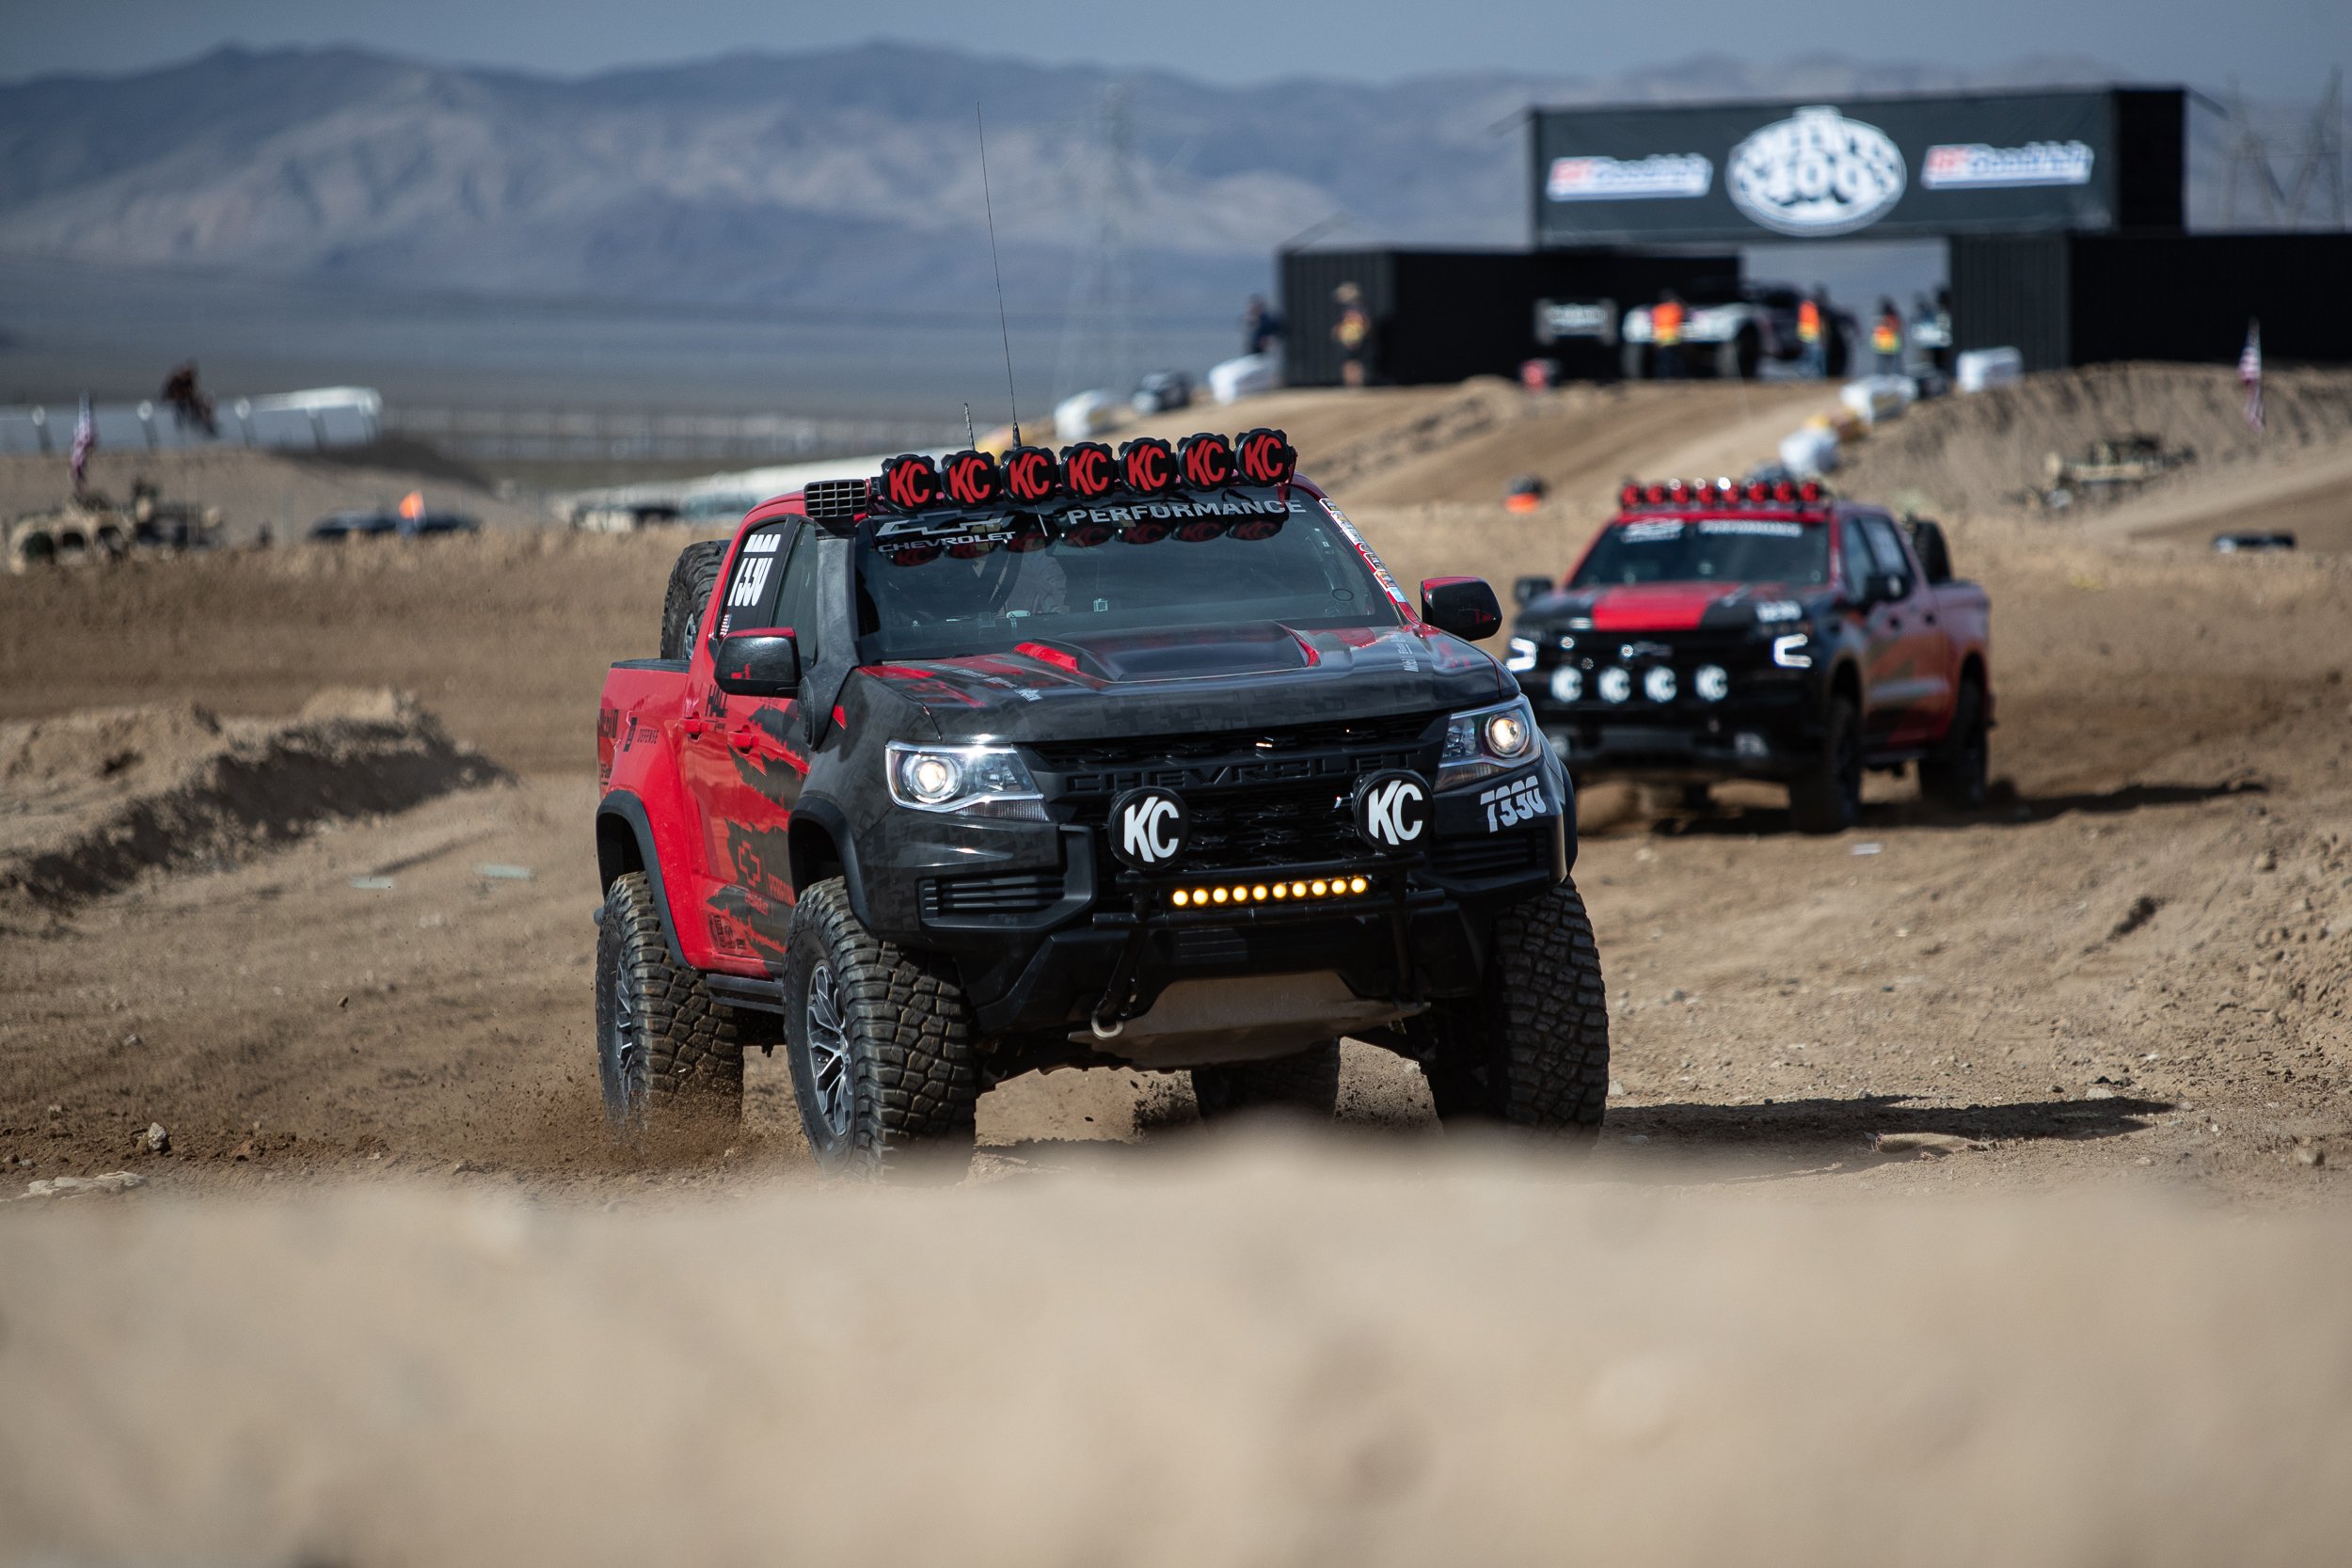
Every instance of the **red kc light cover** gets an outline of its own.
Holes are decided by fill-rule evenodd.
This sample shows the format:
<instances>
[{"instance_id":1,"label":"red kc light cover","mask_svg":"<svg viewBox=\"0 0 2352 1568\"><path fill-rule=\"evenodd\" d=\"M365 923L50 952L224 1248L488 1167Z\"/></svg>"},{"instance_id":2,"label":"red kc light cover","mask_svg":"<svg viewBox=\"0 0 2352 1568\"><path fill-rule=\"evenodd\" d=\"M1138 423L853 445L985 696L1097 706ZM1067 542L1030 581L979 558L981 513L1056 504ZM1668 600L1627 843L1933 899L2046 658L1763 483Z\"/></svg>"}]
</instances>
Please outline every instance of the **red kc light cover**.
<instances>
[{"instance_id":1,"label":"red kc light cover","mask_svg":"<svg viewBox=\"0 0 2352 1568\"><path fill-rule=\"evenodd\" d=\"M1236 442L1237 460L1242 477L1252 485L1285 485L1295 477L1297 454L1281 431L1261 428L1244 433Z\"/></svg>"},{"instance_id":2,"label":"red kc light cover","mask_svg":"<svg viewBox=\"0 0 2352 1568\"><path fill-rule=\"evenodd\" d=\"M1061 467L1052 451L1041 448L1020 445L1007 453L1003 465L1005 491L1017 504L1033 505L1048 500L1061 485Z\"/></svg>"},{"instance_id":3,"label":"red kc light cover","mask_svg":"<svg viewBox=\"0 0 2352 1568\"><path fill-rule=\"evenodd\" d=\"M951 454L941 467L942 482L946 497L958 505L980 508L995 501L1004 494L1003 476L992 454L967 449Z\"/></svg>"},{"instance_id":4,"label":"red kc light cover","mask_svg":"<svg viewBox=\"0 0 2352 1568\"><path fill-rule=\"evenodd\" d=\"M1667 496L1667 488L1662 483L1653 483L1646 487L1645 498L1648 503L1652 505L1663 504Z\"/></svg>"},{"instance_id":5,"label":"red kc light cover","mask_svg":"<svg viewBox=\"0 0 2352 1568\"><path fill-rule=\"evenodd\" d=\"M1122 444L1119 454L1121 476L1127 489L1142 495L1159 495L1174 487L1178 475L1175 453L1168 441L1155 437L1139 437Z\"/></svg>"},{"instance_id":6,"label":"red kc light cover","mask_svg":"<svg viewBox=\"0 0 2352 1568\"><path fill-rule=\"evenodd\" d=\"M1628 483L1621 488L1619 499L1621 507L1629 509L1641 503L1643 497L1643 490L1640 484L1633 483Z\"/></svg>"},{"instance_id":7,"label":"red kc light cover","mask_svg":"<svg viewBox=\"0 0 2352 1568\"><path fill-rule=\"evenodd\" d=\"M1822 499L1822 486L1816 481L1805 481L1800 490L1800 498L1806 502L1817 502Z\"/></svg>"},{"instance_id":8,"label":"red kc light cover","mask_svg":"<svg viewBox=\"0 0 2352 1568\"><path fill-rule=\"evenodd\" d=\"M1748 483L1745 492L1745 499L1752 504L1761 503L1770 499L1770 486L1763 481L1758 480Z\"/></svg>"},{"instance_id":9,"label":"red kc light cover","mask_svg":"<svg viewBox=\"0 0 2352 1568\"><path fill-rule=\"evenodd\" d=\"M1188 489L1201 490L1220 488L1233 483L1239 470L1232 444L1223 435L1201 433L1185 437L1177 447L1177 460L1184 485Z\"/></svg>"},{"instance_id":10,"label":"red kc light cover","mask_svg":"<svg viewBox=\"0 0 2352 1568\"><path fill-rule=\"evenodd\" d=\"M910 513L938 504L944 494L940 472L930 457L919 454L902 454L884 461L878 489L881 502L896 512Z\"/></svg>"},{"instance_id":11,"label":"red kc light cover","mask_svg":"<svg viewBox=\"0 0 2352 1568\"><path fill-rule=\"evenodd\" d=\"M1787 479L1774 483L1772 489L1772 496L1775 500L1784 503L1793 501L1796 498L1796 486Z\"/></svg>"},{"instance_id":12,"label":"red kc light cover","mask_svg":"<svg viewBox=\"0 0 2352 1568\"><path fill-rule=\"evenodd\" d=\"M1110 449L1102 443L1083 442L1063 449L1061 465L1064 482L1072 494L1078 499L1090 501L1102 499L1112 491L1119 483L1119 471Z\"/></svg>"}]
</instances>

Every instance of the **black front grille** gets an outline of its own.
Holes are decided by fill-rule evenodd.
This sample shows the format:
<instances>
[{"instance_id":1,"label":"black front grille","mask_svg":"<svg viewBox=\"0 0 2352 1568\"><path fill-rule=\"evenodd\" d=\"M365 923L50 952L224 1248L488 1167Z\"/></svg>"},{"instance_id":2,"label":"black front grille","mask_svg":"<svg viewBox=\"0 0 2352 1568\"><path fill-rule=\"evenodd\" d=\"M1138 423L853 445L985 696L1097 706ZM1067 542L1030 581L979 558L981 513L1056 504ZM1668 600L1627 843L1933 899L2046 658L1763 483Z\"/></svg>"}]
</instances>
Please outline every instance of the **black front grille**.
<instances>
[{"instance_id":1,"label":"black front grille","mask_svg":"<svg viewBox=\"0 0 2352 1568\"><path fill-rule=\"evenodd\" d=\"M1102 832L1110 800L1126 790L1150 784L1173 790L1184 800L1187 813L1186 849L1180 869L1184 873L1362 860L1370 853L1355 831L1349 802L1359 776L1392 768L1432 771L1444 721L1440 715L1420 714L1253 731L1043 744L1032 748L1052 780L1045 785L1056 800Z\"/></svg>"},{"instance_id":2,"label":"black front grille","mask_svg":"<svg viewBox=\"0 0 2352 1568\"><path fill-rule=\"evenodd\" d=\"M922 910L926 917L970 915L1009 915L1033 913L1050 907L1063 895L1063 878L1059 871L998 874L927 879L921 885Z\"/></svg>"},{"instance_id":3,"label":"black front grille","mask_svg":"<svg viewBox=\"0 0 2352 1568\"><path fill-rule=\"evenodd\" d=\"M1432 871L1440 878L1471 880L1526 873L1549 865L1552 849L1550 834L1541 832L1518 832L1473 838L1438 840L1432 849Z\"/></svg>"}]
</instances>

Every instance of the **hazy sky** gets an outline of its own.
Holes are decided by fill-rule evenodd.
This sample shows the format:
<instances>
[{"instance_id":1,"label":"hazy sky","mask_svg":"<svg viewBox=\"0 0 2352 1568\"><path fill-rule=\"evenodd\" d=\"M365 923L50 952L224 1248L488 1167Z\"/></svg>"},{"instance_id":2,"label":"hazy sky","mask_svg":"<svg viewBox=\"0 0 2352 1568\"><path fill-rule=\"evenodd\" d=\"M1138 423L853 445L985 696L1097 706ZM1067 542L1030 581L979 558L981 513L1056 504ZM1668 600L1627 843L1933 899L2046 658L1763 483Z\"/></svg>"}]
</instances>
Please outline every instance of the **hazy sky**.
<instances>
[{"instance_id":1,"label":"hazy sky","mask_svg":"<svg viewBox=\"0 0 2352 1568\"><path fill-rule=\"evenodd\" d=\"M1676 6L1564 4L1557 0L1359 0L1349 6L1262 0L1192 0L1177 8L1093 0L1026 0L1019 5L942 0L0 0L0 79L62 71L120 71L183 58L220 44L352 43L434 59L569 73L749 49L791 50L897 37L1052 61L1154 66L1231 83L1300 72L1382 80L1429 71L1508 68L1559 74L1598 73L1722 50L1772 58L1822 48L1874 60L1942 61L1966 68L2049 53L2091 56L2140 77L2223 87L2233 73L2253 92L2316 98L2331 64L2352 61L2352 0L1976 0L1947 6L1891 0L1683 0Z\"/></svg>"}]
</instances>

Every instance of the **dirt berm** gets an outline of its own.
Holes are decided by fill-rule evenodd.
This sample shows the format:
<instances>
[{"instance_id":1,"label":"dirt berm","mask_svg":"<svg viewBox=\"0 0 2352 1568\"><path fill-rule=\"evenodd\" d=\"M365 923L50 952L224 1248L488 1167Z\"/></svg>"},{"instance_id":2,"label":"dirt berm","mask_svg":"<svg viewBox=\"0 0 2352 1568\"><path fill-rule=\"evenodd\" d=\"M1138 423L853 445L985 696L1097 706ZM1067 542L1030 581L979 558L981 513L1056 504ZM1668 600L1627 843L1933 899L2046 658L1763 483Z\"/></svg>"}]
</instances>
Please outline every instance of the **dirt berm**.
<instances>
[{"instance_id":1,"label":"dirt berm","mask_svg":"<svg viewBox=\"0 0 2352 1568\"><path fill-rule=\"evenodd\" d=\"M453 741L413 698L398 692L334 689L318 694L290 721L222 720L194 704L110 709L0 725L0 915L29 903L57 912L155 873L227 867L262 848L293 840L325 821L400 812L445 792L505 779L504 771L475 751Z\"/></svg>"},{"instance_id":2,"label":"dirt berm","mask_svg":"<svg viewBox=\"0 0 2352 1568\"><path fill-rule=\"evenodd\" d=\"M1385 1158L1248 1149L1140 1175L938 1195L833 1190L620 1212L424 1190L207 1206L97 1198L0 1225L0 1560L33 1563L439 1564L1531 1564L2294 1565L2339 1562L2352 1520L2352 1344L2337 1309L2352 1291L2352 1238L2343 1214L2203 1215L2145 1198L1792 1203L1731 1192L1677 1196L1566 1180L1549 1164L1417 1148Z\"/></svg>"}]
</instances>

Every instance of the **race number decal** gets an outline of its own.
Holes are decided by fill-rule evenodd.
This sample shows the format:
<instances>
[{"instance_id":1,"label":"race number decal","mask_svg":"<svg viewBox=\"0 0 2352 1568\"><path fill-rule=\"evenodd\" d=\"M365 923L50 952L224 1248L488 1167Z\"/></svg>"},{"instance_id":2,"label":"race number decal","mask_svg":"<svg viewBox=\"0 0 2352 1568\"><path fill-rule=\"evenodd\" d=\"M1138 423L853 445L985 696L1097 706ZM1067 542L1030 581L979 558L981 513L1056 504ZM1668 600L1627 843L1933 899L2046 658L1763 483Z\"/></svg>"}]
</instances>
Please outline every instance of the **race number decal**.
<instances>
[{"instance_id":1,"label":"race number decal","mask_svg":"<svg viewBox=\"0 0 2352 1568\"><path fill-rule=\"evenodd\" d=\"M1391 854L1421 848L1431 819L1431 800L1426 784L1416 774L1399 770L1373 774L1359 782L1354 796L1354 816L1359 835L1375 848Z\"/></svg>"},{"instance_id":2,"label":"race number decal","mask_svg":"<svg viewBox=\"0 0 2352 1568\"><path fill-rule=\"evenodd\" d=\"M1487 832L1491 833L1551 815L1551 808L1540 774L1531 772L1518 779L1493 786L1478 795L1478 802L1484 813Z\"/></svg>"},{"instance_id":3,"label":"race number decal","mask_svg":"<svg viewBox=\"0 0 2352 1568\"><path fill-rule=\"evenodd\" d=\"M1112 802L1109 826L1113 851L1121 862L1137 870L1153 870L1170 865L1182 855L1186 832L1186 815L1181 799L1168 790L1147 786L1127 791Z\"/></svg>"}]
</instances>

